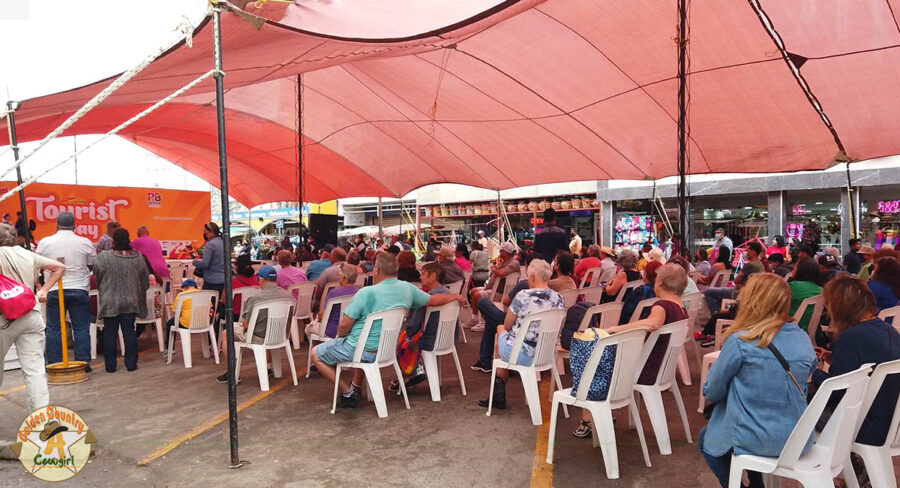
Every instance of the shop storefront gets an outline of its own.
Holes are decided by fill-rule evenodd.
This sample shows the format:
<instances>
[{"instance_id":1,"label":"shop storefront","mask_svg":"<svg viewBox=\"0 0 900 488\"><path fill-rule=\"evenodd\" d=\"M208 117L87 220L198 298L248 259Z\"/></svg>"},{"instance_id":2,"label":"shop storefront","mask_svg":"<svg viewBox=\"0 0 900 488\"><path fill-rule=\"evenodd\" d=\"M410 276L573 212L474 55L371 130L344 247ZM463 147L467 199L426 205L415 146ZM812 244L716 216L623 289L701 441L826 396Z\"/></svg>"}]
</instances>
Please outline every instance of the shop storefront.
<instances>
[{"instance_id":1,"label":"shop storefront","mask_svg":"<svg viewBox=\"0 0 900 488\"><path fill-rule=\"evenodd\" d=\"M807 191L787 191L785 198L785 222L784 235L787 240L792 238L817 244L819 250L829 247L841 248L841 225L842 214L841 195L839 190L834 190L817 192Z\"/></svg>"},{"instance_id":2,"label":"shop storefront","mask_svg":"<svg viewBox=\"0 0 900 488\"><path fill-rule=\"evenodd\" d=\"M860 200L859 227L861 241L879 250L886 243L900 248L900 192L897 187L869 187L860 189Z\"/></svg>"},{"instance_id":3,"label":"shop storefront","mask_svg":"<svg viewBox=\"0 0 900 488\"><path fill-rule=\"evenodd\" d=\"M722 228L736 246L750 239L757 237L768 240L768 208L766 196L762 194L744 194L727 197L700 197L695 199L693 207L694 229L694 247L699 248L710 248L714 243L716 229Z\"/></svg>"}]
</instances>

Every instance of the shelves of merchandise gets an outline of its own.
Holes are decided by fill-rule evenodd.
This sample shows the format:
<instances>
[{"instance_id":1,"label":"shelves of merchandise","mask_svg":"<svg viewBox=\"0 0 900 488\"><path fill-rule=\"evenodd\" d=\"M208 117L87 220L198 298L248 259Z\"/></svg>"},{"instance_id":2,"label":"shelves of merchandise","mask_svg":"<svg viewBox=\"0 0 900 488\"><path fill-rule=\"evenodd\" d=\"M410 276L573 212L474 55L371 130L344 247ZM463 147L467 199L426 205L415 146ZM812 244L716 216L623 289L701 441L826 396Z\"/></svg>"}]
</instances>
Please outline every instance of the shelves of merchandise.
<instances>
[{"instance_id":1,"label":"shelves of merchandise","mask_svg":"<svg viewBox=\"0 0 900 488\"><path fill-rule=\"evenodd\" d=\"M559 197L523 200L503 202L505 213L509 215L518 214L525 214L542 212L549 207L560 211L585 210L599 210L599 202L594 196L584 195L574 195L576 196ZM421 217L451 217L496 216L499 212L499 204L496 200L489 202L475 202L420 206Z\"/></svg>"}]
</instances>

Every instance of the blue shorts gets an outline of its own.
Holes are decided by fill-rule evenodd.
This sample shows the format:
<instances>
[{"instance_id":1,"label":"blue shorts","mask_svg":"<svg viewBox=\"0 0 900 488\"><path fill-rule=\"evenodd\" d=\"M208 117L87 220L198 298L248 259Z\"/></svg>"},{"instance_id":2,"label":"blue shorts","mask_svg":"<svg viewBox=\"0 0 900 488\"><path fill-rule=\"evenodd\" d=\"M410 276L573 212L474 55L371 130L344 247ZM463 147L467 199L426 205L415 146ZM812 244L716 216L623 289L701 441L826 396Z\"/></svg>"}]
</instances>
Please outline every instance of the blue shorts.
<instances>
[{"instance_id":1,"label":"blue shorts","mask_svg":"<svg viewBox=\"0 0 900 488\"><path fill-rule=\"evenodd\" d=\"M508 362L512 351L512 345L508 342L509 333L504 331L500 335L498 339L498 352L501 359ZM534 357L533 355L528 355L526 346L524 344L520 350L517 365L529 366L533 363Z\"/></svg>"},{"instance_id":2,"label":"blue shorts","mask_svg":"<svg viewBox=\"0 0 900 488\"><path fill-rule=\"evenodd\" d=\"M352 362L356 347L355 345L351 345L346 341L346 337L342 337L317 345L315 349L316 356L324 363L332 366L344 362ZM362 357L362 362L367 363L371 363L375 361L376 355L375 353L364 351Z\"/></svg>"}]
</instances>

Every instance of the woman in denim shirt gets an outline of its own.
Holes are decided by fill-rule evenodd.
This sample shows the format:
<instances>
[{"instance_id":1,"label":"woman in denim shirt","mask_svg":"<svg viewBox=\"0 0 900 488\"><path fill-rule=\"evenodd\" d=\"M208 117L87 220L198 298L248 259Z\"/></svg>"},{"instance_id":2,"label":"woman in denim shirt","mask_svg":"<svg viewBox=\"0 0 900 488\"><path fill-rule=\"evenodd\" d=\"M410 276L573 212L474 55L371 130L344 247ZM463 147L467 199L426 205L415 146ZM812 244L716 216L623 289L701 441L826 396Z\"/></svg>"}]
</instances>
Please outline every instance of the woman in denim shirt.
<instances>
[{"instance_id":1,"label":"woman in denim shirt","mask_svg":"<svg viewBox=\"0 0 900 488\"><path fill-rule=\"evenodd\" d=\"M710 369L703 390L704 397L717 405L707 426L700 434L698 444L704 459L723 487L727 487L732 453L777 457L806 407L806 380L816 368L817 359L808 335L788 318L791 296L788 286L779 276L769 273L758 273L751 276L742 291L742 304L733 325L728 328L719 357ZM803 391L799 391L767 345L774 344L788 362L794 377L799 379ZM750 487L763 487L761 473L750 472Z\"/></svg>"}]
</instances>

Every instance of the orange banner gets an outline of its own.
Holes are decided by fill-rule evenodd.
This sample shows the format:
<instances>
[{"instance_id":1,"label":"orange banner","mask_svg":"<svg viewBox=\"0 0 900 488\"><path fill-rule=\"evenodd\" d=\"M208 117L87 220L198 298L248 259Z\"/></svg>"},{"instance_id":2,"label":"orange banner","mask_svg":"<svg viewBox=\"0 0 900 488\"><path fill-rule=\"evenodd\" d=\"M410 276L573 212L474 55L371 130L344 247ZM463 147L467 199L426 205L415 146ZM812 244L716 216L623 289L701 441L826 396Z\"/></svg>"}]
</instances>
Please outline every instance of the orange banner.
<instances>
[{"instance_id":1,"label":"orange banner","mask_svg":"<svg viewBox=\"0 0 900 488\"><path fill-rule=\"evenodd\" d=\"M75 232L95 242L106 232L106 222L116 219L135 239L137 227L143 225L148 227L151 237L161 241L168 254L175 254L188 244L195 246L202 242L202 226L210 220L210 194L206 192L144 188L109 187L35 183L25 188L27 214L29 219L36 221L37 227L33 234L36 240L56 232L56 218L61 211L74 213L76 224ZM0 202L0 213L9 215L10 223L15 223L20 201L17 195ZM5 192L16 186L16 182L0 182L0 191Z\"/></svg>"}]
</instances>

